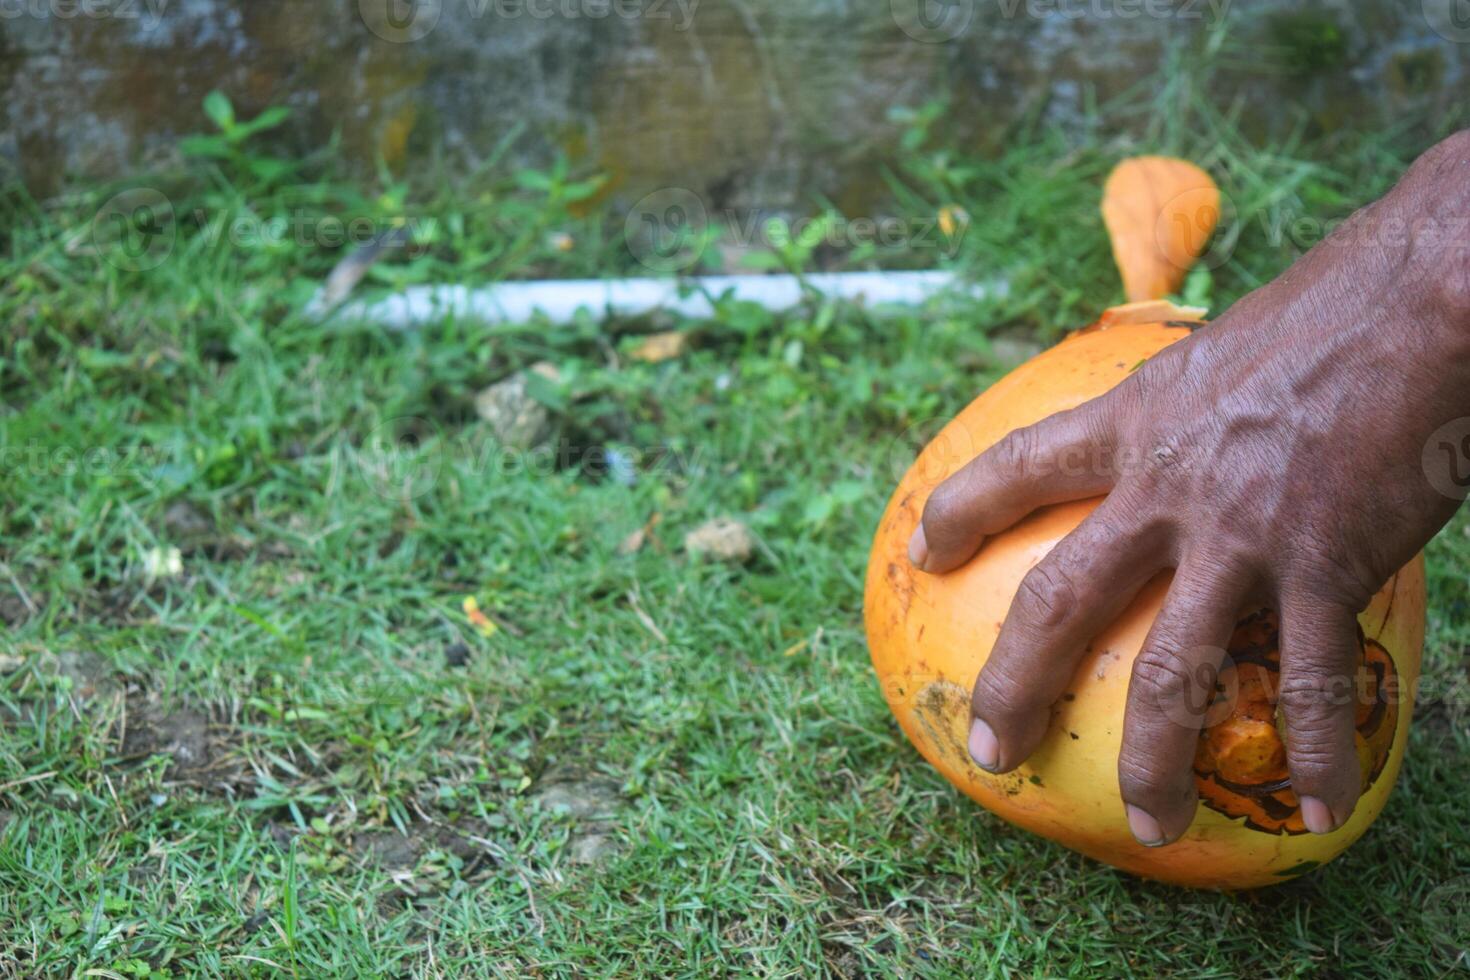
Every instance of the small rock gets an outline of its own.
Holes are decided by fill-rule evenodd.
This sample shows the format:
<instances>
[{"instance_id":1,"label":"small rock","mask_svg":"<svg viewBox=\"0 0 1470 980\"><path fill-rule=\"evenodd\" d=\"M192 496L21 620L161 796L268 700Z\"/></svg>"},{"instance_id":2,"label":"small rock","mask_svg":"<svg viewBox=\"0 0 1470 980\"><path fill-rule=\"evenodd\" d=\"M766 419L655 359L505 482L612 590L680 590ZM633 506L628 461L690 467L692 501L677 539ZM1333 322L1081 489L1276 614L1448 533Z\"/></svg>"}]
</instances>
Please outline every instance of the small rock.
<instances>
[{"instance_id":1,"label":"small rock","mask_svg":"<svg viewBox=\"0 0 1470 980\"><path fill-rule=\"evenodd\" d=\"M272 820L268 825L265 831L281 850L289 850L292 842L301 832L295 826Z\"/></svg>"},{"instance_id":2,"label":"small rock","mask_svg":"<svg viewBox=\"0 0 1470 980\"><path fill-rule=\"evenodd\" d=\"M723 561L743 563L751 557L754 547L754 537L746 525L732 518L722 517L709 521L686 534L684 541L685 550L693 556L704 556Z\"/></svg>"},{"instance_id":3,"label":"small rock","mask_svg":"<svg viewBox=\"0 0 1470 980\"><path fill-rule=\"evenodd\" d=\"M532 798L538 807L552 813L568 815L578 820L606 819L615 815L620 800L620 796L617 784L610 780L593 778L585 781L556 783L543 788Z\"/></svg>"},{"instance_id":4,"label":"small rock","mask_svg":"<svg viewBox=\"0 0 1470 980\"><path fill-rule=\"evenodd\" d=\"M181 779L205 769L210 761L210 749L208 736L208 720L202 713L188 709L179 709L169 714L150 707L131 720L124 739L123 753L130 756L169 755L172 761L167 771L169 778Z\"/></svg>"},{"instance_id":5,"label":"small rock","mask_svg":"<svg viewBox=\"0 0 1470 980\"><path fill-rule=\"evenodd\" d=\"M417 839L400 833L395 830L375 829L356 834L351 845L353 852L385 868L396 869L413 867L424 849Z\"/></svg>"},{"instance_id":6,"label":"small rock","mask_svg":"<svg viewBox=\"0 0 1470 980\"><path fill-rule=\"evenodd\" d=\"M446 666L453 668L465 666L470 657L470 650L463 642L455 642L445 647L445 658Z\"/></svg>"},{"instance_id":7,"label":"small rock","mask_svg":"<svg viewBox=\"0 0 1470 980\"><path fill-rule=\"evenodd\" d=\"M610 835L599 833L590 833L585 835L575 837L568 843L568 857L572 864L593 866L603 864L618 851L617 841Z\"/></svg>"},{"instance_id":8,"label":"small rock","mask_svg":"<svg viewBox=\"0 0 1470 980\"><path fill-rule=\"evenodd\" d=\"M680 331L671 331L649 335L644 338L629 351L629 358L650 363L662 362L683 356L689 348L688 332Z\"/></svg>"},{"instance_id":9,"label":"small rock","mask_svg":"<svg viewBox=\"0 0 1470 980\"><path fill-rule=\"evenodd\" d=\"M68 678L71 683L71 692L78 698L84 700L95 698L108 699L120 691L121 687L113 675L111 666L100 656L91 652L64 651L47 658L43 665L43 670L55 676Z\"/></svg>"},{"instance_id":10,"label":"small rock","mask_svg":"<svg viewBox=\"0 0 1470 980\"><path fill-rule=\"evenodd\" d=\"M636 483L637 475L636 466L630 455L616 448L608 448L604 454L604 458L608 478L618 485L625 486L632 486Z\"/></svg>"},{"instance_id":11,"label":"small rock","mask_svg":"<svg viewBox=\"0 0 1470 980\"><path fill-rule=\"evenodd\" d=\"M23 624L29 617L30 611L18 594L11 593L0 596L0 625L9 626L17 626Z\"/></svg>"},{"instance_id":12,"label":"small rock","mask_svg":"<svg viewBox=\"0 0 1470 980\"><path fill-rule=\"evenodd\" d=\"M527 373L522 371L481 391L475 398L476 413L489 424L497 440L508 449L527 450L546 442L552 432L552 419L549 410L529 395ZM553 364L541 362L528 369L550 380L557 380L559 373Z\"/></svg>"},{"instance_id":13,"label":"small rock","mask_svg":"<svg viewBox=\"0 0 1470 980\"><path fill-rule=\"evenodd\" d=\"M655 528L662 522L662 514L656 512L640 527L623 538L617 549L618 553L622 555L629 555L634 554L641 550L653 534Z\"/></svg>"},{"instance_id":14,"label":"small rock","mask_svg":"<svg viewBox=\"0 0 1470 980\"><path fill-rule=\"evenodd\" d=\"M641 527L628 534L617 546L617 553L621 555L629 555L634 554L641 550L647 540L647 531Z\"/></svg>"},{"instance_id":15,"label":"small rock","mask_svg":"<svg viewBox=\"0 0 1470 980\"><path fill-rule=\"evenodd\" d=\"M170 536L185 540L213 531L214 525L210 517L190 502L181 500L168 507L163 516L163 526Z\"/></svg>"},{"instance_id":16,"label":"small rock","mask_svg":"<svg viewBox=\"0 0 1470 980\"><path fill-rule=\"evenodd\" d=\"M144 574L149 582L182 576L183 571L182 554L179 548L171 546L162 548L155 547L143 552L142 561Z\"/></svg>"}]
</instances>

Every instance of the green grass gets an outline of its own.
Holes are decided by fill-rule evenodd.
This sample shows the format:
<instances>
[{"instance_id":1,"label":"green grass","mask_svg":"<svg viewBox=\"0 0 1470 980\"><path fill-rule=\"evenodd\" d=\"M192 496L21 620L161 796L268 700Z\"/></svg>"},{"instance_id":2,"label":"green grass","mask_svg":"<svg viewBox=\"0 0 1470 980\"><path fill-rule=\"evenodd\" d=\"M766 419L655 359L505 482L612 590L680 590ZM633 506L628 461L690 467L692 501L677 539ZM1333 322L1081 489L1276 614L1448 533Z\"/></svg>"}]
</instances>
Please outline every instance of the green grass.
<instances>
[{"instance_id":1,"label":"green grass","mask_svg":"<svg viewBox=\"0 0 1470 980\"><path fill-rule=\"evenodd\" d=\"M339 180L322 161L279 162L239 141L150 180L173 201L179 235L165 262L140 272L86 247L89 217L117 188L87 188L44 206L12 193L0 266L0 445L8 451L0 508L0 608L8 622L0 687L0 975L113 975L975 975L990 969L1041 975L1329 975L1450 971L1468 936L1454 929L1470 871L1463 811L1470 756L1462 694L1470 624L1470 526L1463 517L1432 545L1428 674L1440 696L1423 705L1400 786L1373 831L1340 860L1284 886L1248 895L1195 894L1135 880L999 822L958 795L907 746L869 673L859 608L867 544L915 430L952 413L1002 372L988 339L1011 334L1052 338L1119 298L1096 210L1099 179L1121 154L1155 149L1191 154L1223 180L1240 233L1191 287L1220 307L1286 265L1302 243L1268 233L1276 218L1339 216L1387 185L1428 132L1333 136L1254 147L1180 82L1168 81L1117 107L1107 143L1024 129L1005 155L981 159L946 146L922 113L894 186L895 209L918 217L957 204L972 216L955 268L1012 283L1003 299L886 317L817 303L781 319L726 303L712 322L500 325L448 322L405 336L362 325L315 326L295 314L339 254L307 243L241 244L214 233L242 216L322 215L432 218L423 247L377 267L374 284L630 270L613 225L568 212L582 177L485 171L449 191ZM560 365L563 381L542 391L566 447L623 450L641 460L634 484L497 450L471 405L476 390L540 359ZM683 533L719 514L748 521L760 545L744 567L690 559ZM654 366L626 358L633 334L672 326L694 333L689 356ZM835 266L933 264L933 256L905 250L832 258ZM182 575L149 580L149 552L180 548ZM472 595L500 626L483 636L461 610ZM643 549L623 555L619 542L658 517Z\"/></svg>"}]
</instances>

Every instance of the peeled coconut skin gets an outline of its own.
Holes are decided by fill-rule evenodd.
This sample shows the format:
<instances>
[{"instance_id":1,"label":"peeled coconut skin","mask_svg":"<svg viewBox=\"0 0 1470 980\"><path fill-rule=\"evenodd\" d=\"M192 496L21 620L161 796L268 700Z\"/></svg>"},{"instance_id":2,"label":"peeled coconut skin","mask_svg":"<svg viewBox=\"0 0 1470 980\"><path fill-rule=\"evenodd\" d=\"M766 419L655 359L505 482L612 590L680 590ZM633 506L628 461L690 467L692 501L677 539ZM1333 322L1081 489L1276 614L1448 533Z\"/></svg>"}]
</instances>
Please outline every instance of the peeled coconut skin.
<instances>
[{"instance_id":1,"label":"peeled coconut skin","mask_svg":"<svg viewBox=\"0 0 1470 980\"><path fill-rule=\"evenodd\" d=\"M1086 855L1141 876L1195 888L1248 889L1285 881L1329 861L1361 836L1384 807L1403 760L1424 639L1425 585L1422 554L1396 574L1359 618L1365 642L1383 651L1396 675L1396 713L1359 748L1371 779L1348 823L1329 835L1305 833L1289 787L1273 791L1272 819L1261 819L1255 798L1204 785L1211 764L1256 765L1262 773L1279 762L1266 730L1236 715L1201 740L1212 747L1197 757L1196 778L1209 793L1184 837L1163 848L1138 845L1127 826L1116 770L1131 668L1169 586L1169 573L1154 579L1111 627L1092 642L1067 694L1053 707L1051 727L1039 748L1018 770L995 776L974 765L967 752L970 688L990 652L1023 576L1092 511L1098 500L1047 507L987 542L968 564L943 576L920 573L907 560L907 545L930 492L965 463L1012 431L1106 393L1151 355L1189 334L1196 314L1160 301L1110 309L1097 324L1022 365L976 399L924 449L885 508L871 554L865 590L865 620L872 660L885 697L910 741L949 781L994 814ZM1240 738L1259 739L1242 754ZM1208 761L1216 749L1224 762Z\"/></svg>"}]
</instances>

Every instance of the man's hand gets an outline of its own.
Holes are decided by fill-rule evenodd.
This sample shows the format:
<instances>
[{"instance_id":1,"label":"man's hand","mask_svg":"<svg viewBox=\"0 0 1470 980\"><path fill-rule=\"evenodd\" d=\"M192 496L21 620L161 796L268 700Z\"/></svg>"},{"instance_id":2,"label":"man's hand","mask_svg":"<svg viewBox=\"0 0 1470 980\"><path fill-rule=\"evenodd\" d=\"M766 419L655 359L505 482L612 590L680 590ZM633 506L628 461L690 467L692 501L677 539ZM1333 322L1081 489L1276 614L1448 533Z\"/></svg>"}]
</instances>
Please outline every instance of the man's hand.
<instances>
[{"instance_id":1,"label":"man's hand","mask_svg":"<svg viewBox=\"0 0 1470 980\"><path fill-rule=\"evenodd\" d=\"M1176 569L1166 601L1133 667L1119 765L1120 786L1132 832L1143 844L1169 844L1190 826L1197 802L1192 765L1199 727L1181 722L1178 706L1195 677L1220 661L1239 614L1248 606L1272 605L1281 619L1281 690L1290 776L1309 830L1325 834L1349 819L1360 792L1351 691L1357 652L1356 616L1380 588L1450 519L1460 501L1437 490L1466 461L1444 453L1442 473L1426 469L1425 443L1440 427L1470 413L1470 136L1466 131L1427 152L1388 196L1358 213L1279 278L1241 300L1217 320L1158 354L1105 397L1010 435L934 490L910 545L910 559L925 572L943 573L966 563L985 541L1041 505L1108 494L1096 511L1026 576L973 691L970 750L979 766L998 773L1015 768L1036 749L1088 642L1116 618L1144 584L1163 569Z\"/></svg>"}]
</instances>

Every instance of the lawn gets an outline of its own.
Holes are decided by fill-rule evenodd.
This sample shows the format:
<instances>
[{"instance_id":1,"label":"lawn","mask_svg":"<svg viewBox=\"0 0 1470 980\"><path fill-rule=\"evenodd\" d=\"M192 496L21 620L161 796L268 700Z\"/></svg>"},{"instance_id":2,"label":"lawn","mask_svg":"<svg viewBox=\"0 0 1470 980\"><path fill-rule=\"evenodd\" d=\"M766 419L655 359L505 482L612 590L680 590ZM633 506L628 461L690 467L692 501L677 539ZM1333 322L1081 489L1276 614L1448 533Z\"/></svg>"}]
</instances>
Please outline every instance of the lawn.
<instances>
[{"instance_id":1,"label":"lawn","mask_svg":"<svg viewBox=\"0 0 1470 980\"><path fill-rule=\"evenodd\" d=\"M1311 245L1313 221L1338 218L1388 185L1430 130L1248 140L1182 81L1167 79L1110 108L1081 136L1024 126L1008 150L983 154L944 144L943 106L919 108L889 180L895 214L968 216L952 256L913 247L761 250L760 264L792 268L949 267L1008 292L919 310L879 311L813 299L784 316L722 300L713 319L511 324L446 320L410 333L300 313L343 251L314 232L332 219L413 225L414 245L383 257L361 286L637 273L617 222L600 219L598 178L573 162L520 172L492 157L476 174L355 178L336 173L332 153L282 160L217 101L177 165L133 183L163 194L173 215L158 251L126 252L92 220L121 187L86 186L44 204L7 190L0 236L0 447L5 451L0 521L0 974L125 976L790 975L1343 975L1453 972L1470 940L1470 832L1462 819L1470 768L1464 673L1470 642L1470 524L1463 515L1431 545L1427 684L1399 788L1370 834L1336 863L1255 894L1192 893L1132 879L995 820L955 792L908 747L871 677L861 626L862 579L871 531L915 443L1025 354L1120 298L1095 208L1106 168L1128 152L1183 152L1212 170L1228 194L1227 228L1188 291L1218 311ZM500 447L475 409L476 393L542 361L558 370L527 385L552 427L548 449ZM745 562L690 555L684 535L719 516L744 522L755 541ZM684 331L689 350L664 362L638 359L643 334Z\"/></svg>"}]
</instances>

